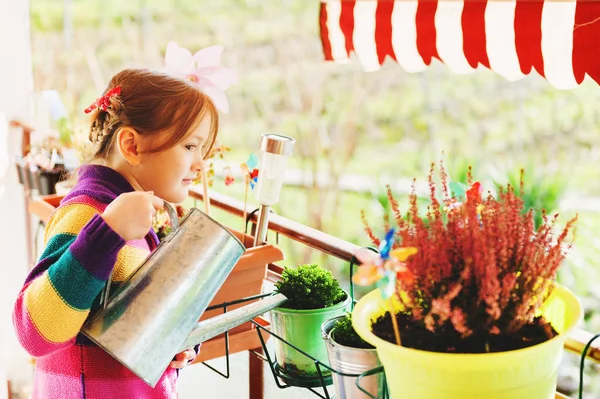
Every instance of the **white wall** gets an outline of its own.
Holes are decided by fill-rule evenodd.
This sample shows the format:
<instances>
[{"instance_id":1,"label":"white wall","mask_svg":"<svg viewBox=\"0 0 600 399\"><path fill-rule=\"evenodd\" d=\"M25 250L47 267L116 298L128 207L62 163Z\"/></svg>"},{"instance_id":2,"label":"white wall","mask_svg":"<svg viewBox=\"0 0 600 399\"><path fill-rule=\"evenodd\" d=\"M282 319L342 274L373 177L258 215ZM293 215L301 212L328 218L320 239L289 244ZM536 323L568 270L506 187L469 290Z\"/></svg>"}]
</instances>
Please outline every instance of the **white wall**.
<instances>
[{"instance_id":1,"label":"white wall","mask_svg":"<svg viewBox=\"0 0 600 399\"><path fill-rule=\"evenodd\" d=\"M24 351L20 349L13 332L11 318L12 305L27 272L24 209L22 189L17 180L14 164L15 155L19 152L21 142L20 130L11 128L7 134L2 134L3 125L0 129L0 210L0 370L4 369L8 378L18 383L30 380L31 376L29 360ZM8 120L16 117L28 118L28 98L33 86L32 77L29 12L29 0L0 0L0 114L4 114ZM9 161L8 167L4 168L7 157ZM0 390L5 390L3 385Z\"/></svg>"}]
</instances>

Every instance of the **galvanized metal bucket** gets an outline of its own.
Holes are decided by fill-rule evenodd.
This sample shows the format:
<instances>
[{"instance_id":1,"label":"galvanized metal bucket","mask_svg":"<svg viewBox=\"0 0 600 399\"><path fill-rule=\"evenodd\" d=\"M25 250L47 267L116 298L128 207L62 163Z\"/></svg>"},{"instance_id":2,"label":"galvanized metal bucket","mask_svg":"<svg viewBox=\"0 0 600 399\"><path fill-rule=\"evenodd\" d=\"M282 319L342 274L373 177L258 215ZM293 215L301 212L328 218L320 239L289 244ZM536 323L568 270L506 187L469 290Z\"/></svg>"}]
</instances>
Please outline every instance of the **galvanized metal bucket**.
<instances>
[{"instance_id":1,"label":"galvanized metal bucket","mask_svg":"<svg viewBox=\"0 0 600 399\"><path fill-rule=\"evenodd\" d=\"M206 309L245 250L244 246L231 232L207 215L197 209L191 209L178 227L176 212L165 203L171 219L173 230L159 246L115 293L107 301L108 289L105 298L105 306L92 315L82 329L83 333L113 357L154 388L175 354L247 321L275 307L286 299L283 295L254 303L230 313L197 323L198 319Z\"/></svg>"},{"instance_id":2,"label":"galvanized metal bucket","mask_svg":"<svg viewBox=\"0 0 600 399\"><path fill-rule=\"evenodd\" d=\"M334 372L332 374L336 397L340 399L369 399L372 397L383 398L385 380L382 372L365 377L360 380L360 385L365 391L369 392L372 396L367 395L356 386L357 376L369 370L371 370L381 365L375 348L371 349L366 349L350 347L342 345L334 341L331 336L336 321L346 316L339 316L328 320L322 324L321 330L323 339L325 340L330 366L335 371L345 374L357 375L355 376L344 376Z\"/></svg>"}]
</instances>

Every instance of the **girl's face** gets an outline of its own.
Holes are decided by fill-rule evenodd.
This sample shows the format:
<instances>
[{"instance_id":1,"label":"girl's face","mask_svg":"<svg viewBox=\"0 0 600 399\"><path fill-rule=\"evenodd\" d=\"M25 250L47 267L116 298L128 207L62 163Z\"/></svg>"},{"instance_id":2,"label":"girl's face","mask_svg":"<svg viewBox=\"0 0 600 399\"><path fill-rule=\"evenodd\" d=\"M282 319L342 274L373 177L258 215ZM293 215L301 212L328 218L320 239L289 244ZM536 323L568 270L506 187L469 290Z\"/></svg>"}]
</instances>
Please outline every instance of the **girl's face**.
<instances>
[{"instance_id":1,"label":"girl's face","mask_svg":"<svg viewBox=\"0 0 600 399\"><path fill-rule=\"evenodd\" d=\"M185 139L176 145L166 150L154 153L142 153L141 162L133 169L133 176L143 189L147 191L153 191L155 195L169 202L179 203L187 199L189 187L198 174L205 166L204 155L202 150L203 144L209 139L211 118L207 115L194 131L189 134Z\"/></svg>"}]
</instances>

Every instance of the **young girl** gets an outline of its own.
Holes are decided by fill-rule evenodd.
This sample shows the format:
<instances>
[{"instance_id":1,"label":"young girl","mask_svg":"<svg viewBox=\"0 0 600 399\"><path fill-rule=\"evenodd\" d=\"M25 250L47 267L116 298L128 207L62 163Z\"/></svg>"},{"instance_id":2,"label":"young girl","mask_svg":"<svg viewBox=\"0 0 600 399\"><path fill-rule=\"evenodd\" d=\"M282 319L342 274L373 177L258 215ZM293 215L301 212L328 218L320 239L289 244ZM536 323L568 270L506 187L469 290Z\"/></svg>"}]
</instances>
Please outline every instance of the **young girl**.
<instances>
[{"instance_id":1,"label":"young girl","mask_svg":"<svg viewBox=\"0 0 600 399\"><path fill-rule=\"evenodd\" d=\"M204 159L214 144L218 128L218 114L211 100L193 84L167 75L146 70L127 69L112 78L103 96L86 110L92 117L90 137L96 148L92 162L80 168L76 185L53 214L45 230L45 249L39 262L28 276L15 304L13 321L20 343L36 360L33 398L48 399L138 399L175 398L177 372L197 355L193 349L177 354L154 389L153 389L81 334L80 330L91 310L98 306L103 288L112 270L113 287L124 281L159 243L151 227L153 216L164 200L177 203L186 199L190 185L204 165Z\"/></svg>"}]
</instances>

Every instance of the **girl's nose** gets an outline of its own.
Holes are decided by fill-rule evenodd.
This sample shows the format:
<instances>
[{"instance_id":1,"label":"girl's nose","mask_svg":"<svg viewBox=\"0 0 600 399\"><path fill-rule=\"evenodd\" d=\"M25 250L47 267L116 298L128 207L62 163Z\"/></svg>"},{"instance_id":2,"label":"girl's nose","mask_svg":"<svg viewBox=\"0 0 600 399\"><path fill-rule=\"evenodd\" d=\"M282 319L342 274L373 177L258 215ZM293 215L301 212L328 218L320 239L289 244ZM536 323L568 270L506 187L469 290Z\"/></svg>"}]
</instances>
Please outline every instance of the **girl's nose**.
<instances>
[{"instance_id":1,"label":"girl's nose","mask_svg":"<svg viewBox=\"0 0 600 399\"><path fill-rule=\"evenodd\" d=\"M192 166L192 170L196 172L200 172L201 171L205 168L206 164L206 162L204 159L200 158L197 160L196 160Z\"/></svg>"}]
</instances>

